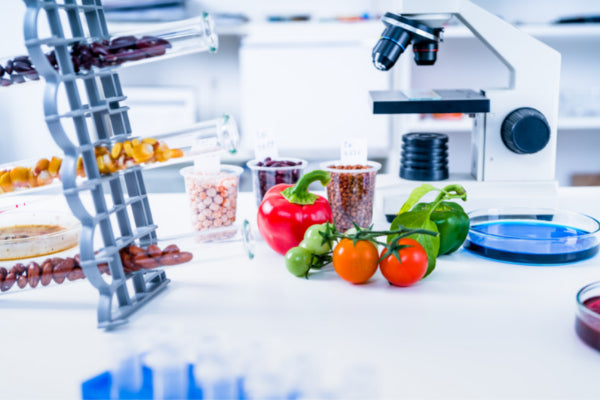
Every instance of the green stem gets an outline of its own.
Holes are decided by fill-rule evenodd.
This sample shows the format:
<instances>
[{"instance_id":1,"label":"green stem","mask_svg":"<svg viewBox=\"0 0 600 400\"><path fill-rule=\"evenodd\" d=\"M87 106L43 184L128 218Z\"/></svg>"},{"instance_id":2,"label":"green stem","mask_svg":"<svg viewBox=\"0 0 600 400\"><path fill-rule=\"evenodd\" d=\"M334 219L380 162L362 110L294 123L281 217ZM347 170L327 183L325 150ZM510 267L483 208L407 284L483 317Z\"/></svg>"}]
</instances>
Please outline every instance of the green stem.
<instances>
[{"instance_id":1,"label":"green stem","mask_svg":"<svg viewBox=\"0 0 600 400\"><path fill-rule=\"evenodd\" d=\"M318 180L324 187L331 181L331 176L328 172L321 170L315 170L302 176L296 184L286 189L281 192L282 196L287 199L290 203L302 205L310 205L314 204L318 197L318 196L307 191L310 184Z\"/></svg>"},{"instance_id":2,"label":"green stem","mask_svg":"<svg viewBox=\"0 0 600 400\"><path fill-rule=\"evenodd\" d=\"M344 238L352 240L371 240L377 237L387 235L398 235L398 238L401 238L416 234L421 234L433 236L439 235L436 232L424 229L418 229L402 228L397 230L377 231L360 231L349 235L342 233L333 233L329 235L333 239L344 239Z\"/></svg>"},{"instance_id":3,"label":"green stem","mask_svg":"<svg viewBox=\"0 0 600 400\"><path fill-rule=\"evenodd\" d=\"M462 185L458 184L451 184L444 187L437 196L432 203L432 205L429 209L429 215L445 200L454 199L458 198L464 201L468 200L466 191Z\"/></svg>"}]
</instances>

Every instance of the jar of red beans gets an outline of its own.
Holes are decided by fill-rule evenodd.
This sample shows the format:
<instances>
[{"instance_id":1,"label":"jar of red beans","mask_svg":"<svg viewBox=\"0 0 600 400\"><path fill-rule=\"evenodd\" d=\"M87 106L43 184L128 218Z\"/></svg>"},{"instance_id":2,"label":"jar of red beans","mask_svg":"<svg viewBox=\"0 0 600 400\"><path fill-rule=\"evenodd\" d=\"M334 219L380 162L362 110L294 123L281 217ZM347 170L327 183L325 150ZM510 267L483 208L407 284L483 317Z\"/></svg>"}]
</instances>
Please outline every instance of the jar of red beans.
<instances>
[{"instance_id":1,"label":"jar of red beans","mask_svg":"<svg viewBox=\"0 0 600 400\"><path fill-rule=\"evenodd\" d=\"M329 161L321 164L321 168L331 174L331 180L326 189L328 198L333 214L334 224L338 230L344 231L352 227L354 222L361 227L369 227L372 221L375 186L375 179L377 172L381 167L379 163L370 161L364 164L349 165L338 161Z\"/></svg>"},{"instance_id":2,"label":"jar of red beans","mask_svg":"<svg viewBox=\"0 0 600 400\"><path fill-rule=\"evenodd\" d=\"M257 205L259 207L265 194L269 189L277 184L283 183L290 184L295 184L300 178L307 163L305 160L294 158L274 158L268 157L262 160L255 159L248 162L247 165L252 173L253 190L256 198Z\"/></svg>"}]
</instances>

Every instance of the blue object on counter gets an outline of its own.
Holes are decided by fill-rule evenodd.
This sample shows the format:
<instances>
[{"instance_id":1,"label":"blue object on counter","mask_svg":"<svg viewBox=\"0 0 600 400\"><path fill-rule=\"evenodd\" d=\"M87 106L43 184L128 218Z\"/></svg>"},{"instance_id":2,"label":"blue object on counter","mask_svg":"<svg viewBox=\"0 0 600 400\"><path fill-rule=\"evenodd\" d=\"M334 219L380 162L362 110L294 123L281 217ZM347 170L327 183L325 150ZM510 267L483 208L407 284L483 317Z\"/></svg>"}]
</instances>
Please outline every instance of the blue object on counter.
<instances>
[{"instance_id":1,"label":"blue object on counter","mask_svg":"<svg viewBox=\"0 0 600 400\"><path fill-rule=\"evenodd\" d=\"M471 226L465 246L470 251L490 258L517 263L536 264L562 264L587 259L598 253L599 247L598 229L590 230L555 222L557 215L550 213L522 215L521 214L471 215ZM574 224L578 222L576 216L584 222L588 220L592 226L598 225L598 221L593 218L574 213L570 217Z\"/></svg>"},{"instance_id":2,"label":"blue object on counter","mask_svg":"<svg viewBox=\"0 0 600 400\"><path fill-rule=\"evenodd\" d=\"M105 372L82 383L82 400L104 400L114 398L112 394L114 378L111 372ZM153 399L152 383L152 370L146 367L142 367L142 385L138 391L129 391L122 388L116 394L118 399L128 399L151 400Z\"/></svg>"},{"instance_id":3,"label":"blue object on counter","mask_svg":"<svg viewBox=\"0 0 600 400\"><path fill-rule=\"evenodd\" d=\"M143 381L141 388L137 391L129 391L122 389L113 389L113 385L115 381L112 373L107 371L96 376L82 383L82 400L91 400L121 399L126 400L132 399L145 400L152 400L154 395L153 386L153 371L149 368L143 365L142 370ZM202 384L196 382L194 375L194 365L188 364L188 380L187 397L184 399L195 400L200 400L204 399ZM212 388L211 393L214 393L210 400L229 400L230 388L221 385ZM243 378L239 378L236 382L236 388L238 393L237 399L242 400L246 399ZM114 390L118 390L118 393L113 393Z\"/></svg>"}]
</instances>

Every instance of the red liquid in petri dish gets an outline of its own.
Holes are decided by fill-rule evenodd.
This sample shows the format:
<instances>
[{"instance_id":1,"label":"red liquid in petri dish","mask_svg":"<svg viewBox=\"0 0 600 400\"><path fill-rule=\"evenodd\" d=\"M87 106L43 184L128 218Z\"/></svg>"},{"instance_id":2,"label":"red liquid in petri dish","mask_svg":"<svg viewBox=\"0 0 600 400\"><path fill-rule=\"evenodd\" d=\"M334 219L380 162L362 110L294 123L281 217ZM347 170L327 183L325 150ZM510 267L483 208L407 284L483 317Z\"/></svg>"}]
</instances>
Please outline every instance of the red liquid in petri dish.
<instances>
[{"instance_id":1,"label":"red liquid in petri dish","mask_svg":"<svg viewBox=\"0 0 600 400\"><path fill-rule=\"evenodd\" d=\"M576 320L575 329L580 338L586 343L600 352L600 295L586 300L582 303L586 308L594 313L594 317L586 316L579 315Z\"/></svg>"}]
</instances>

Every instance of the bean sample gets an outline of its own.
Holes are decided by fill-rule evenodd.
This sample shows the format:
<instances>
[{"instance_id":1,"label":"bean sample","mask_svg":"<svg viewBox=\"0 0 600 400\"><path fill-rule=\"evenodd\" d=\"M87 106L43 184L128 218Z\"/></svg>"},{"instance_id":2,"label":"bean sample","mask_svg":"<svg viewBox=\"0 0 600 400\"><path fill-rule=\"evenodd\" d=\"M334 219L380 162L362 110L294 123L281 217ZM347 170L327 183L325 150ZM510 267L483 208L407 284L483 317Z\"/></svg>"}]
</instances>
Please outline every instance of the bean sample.
<instances>
[{"instance_id":1,"label":"bean sample","mask_svg":"<svg viewBox=\"0 0 600 400\"><path fill-rule=\"evenodd\" d=\"M257 206L261 204L263 197L270 188L280 183L291 184L295 184L299 179L306 164L305 160L284 160L274 159L268 157L261 161L254 160L247 163L252 172L254 193L256 198Z\"/></svg>"},{"instance_id":2,"label":"bean sample","mask_svg":"<svg viewBox=\"0 0 600 400\"><path fill-rule=\"evenodd\" d=\"M216 174L205 173L201 171L197 171L192 167L184 168L181 172L184 176L186 192L188 196L189 201L192 225L197 231L228 226L234 224L236 215L239 176L243 170L239 167L227 166L223 165L220 172Z\"/></svg>"},{"instance_id":3,"label":"bean sample","mask_svg":"<svg viewBox=\"0 0 600 400\"><path fill-rule=\"evenodd\" d=\"M337 229L344 231L352 227L354 222L361 227L369 227L372 221L373 206L375 187L375 179L378 168L366 165L329 165L326 169L331 173L331 180L327 187L328 200L332 209L334 223Z\"/></svg>"},{"instance_id":4,"label":"bean sample","mask_svg":"<svg viewBox=\"0 0 600 400\"><path fill-rule=\"evenodd\" d=\"M53 280L57 284L62 284L65 280L72 281L84 279L85 274L81 266L79 254L72 257L61 258L57 257L45 259L41 264L32 261L27 267L21 263L17 263L9 269L0 266L0 291L5 292L15 287L23 289L28 286L33 289L39 285L48 286ZM167 266L180 264L190 261L193 257L192 253L180 251L175 244L165 247L164 251L155 245L150 245L146 250L133 244L120 250L119 253L125 273L132 273L144 269L150 269L162 266ZM107 263L97 265L101 274L111 274Z\"/></svg>"},{"instance_id":5,"label":"bean sample","mask_svg":"<svg viewBox=\"0 0 600 400\"><path fill-rule=\"evenodd\" d=\"M164 55L168 49L173 47L166 39L150 36L144 36L140 38L133 36L120 36L109 41L105 39L93 42L89 44L83 43L75 43L71 45L70 52L72 65L75 73L90 71L93 67L101 68L120 65L126 62L139 60ZM5 65L0 65L0 86L9 86L31 80L39 80L39 74L28 56L24 55L7 60ZM55 70L59 70L59 64L54 50L45 55L49 63Z\"/></svg>"}]
</instances>

